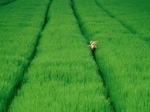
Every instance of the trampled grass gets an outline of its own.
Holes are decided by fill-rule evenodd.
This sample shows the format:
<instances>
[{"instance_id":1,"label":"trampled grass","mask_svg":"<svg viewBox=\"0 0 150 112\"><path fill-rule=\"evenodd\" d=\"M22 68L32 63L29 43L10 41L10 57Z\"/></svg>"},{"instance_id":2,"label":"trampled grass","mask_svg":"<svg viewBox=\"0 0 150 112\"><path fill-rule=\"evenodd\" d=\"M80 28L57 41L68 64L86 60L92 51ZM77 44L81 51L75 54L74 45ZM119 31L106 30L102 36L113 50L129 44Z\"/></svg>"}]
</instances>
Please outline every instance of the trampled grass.
<instances>
[{"instance_id":1,"label":"trampled grass","mask_svg":"<svg viewBox=\"0 0 150 112\"><path fill-rule=\"evenodd\" d=\"M92 56L86 44L86 41L82 35L79 28L76 20L74 16L71 8L71 4L69 0L54 0L51 5L48 16L49 20L45 27L40 40L39 45L37 48L37 52L36 56L32 62L30 68L26 74L24 79L24 83L20 91L19 91L10 108L10 112L20 112L26 111L30 112L34 111L38 112L45 112L47 111L56 112L89 111L95 111L110 112L109 101L105 99L106 95L101 79L98 74L96 65L92 58Z\"/></svg>"},{"instance_id":2,"label":"trampled grass","mask_svg":"<svg viewBox=\"0 0 150 112\"><path fill-rule=\"evenodd\" d=\"M140 39L139 35L131 32L119 22L111 16L104 10L98 6L96 2L89 0L83 1L85 0L74 0L74 5L76 14L79 22L88 40L99 40L98 48L96 52L96 59L101 70L106 83L106 87L108 88L110 95L112 101L117 112L149 112L149 89L150 83L149 85L150 63L149 64L150 57L150 50L149 46L146 41Z\"/></svg>"},{"instance_id":3,"label":"trampled grass","mask_svg":"<svg viewBox=\"0 0 150 112\"><path fill-rule=\"evenodd\" d=\"M41 30L44 23L44 18L47 5L49 1L48 0L40 1L39 2L32 0L28 1L20 0L15 1L15 2L0 8L0 67L0 112L5 111L10 102L10 101L14 94L17 88L16 86L20 81L28 65L35 47L36 43L39 33Z\"/></svg>"}]
</instances>

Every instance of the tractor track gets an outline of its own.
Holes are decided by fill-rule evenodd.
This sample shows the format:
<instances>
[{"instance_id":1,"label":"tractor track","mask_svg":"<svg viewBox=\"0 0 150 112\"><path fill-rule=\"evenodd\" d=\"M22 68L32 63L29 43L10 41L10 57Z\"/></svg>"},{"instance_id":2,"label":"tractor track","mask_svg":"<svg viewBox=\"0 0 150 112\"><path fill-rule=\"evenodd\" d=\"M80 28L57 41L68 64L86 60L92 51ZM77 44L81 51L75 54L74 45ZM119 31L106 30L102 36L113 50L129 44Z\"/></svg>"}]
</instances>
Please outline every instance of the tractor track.
<instances>
[{"instance_id":1,"label":"tractor track","mask_svg":"<svg viewBox=\"0 0 150 112\"><path fill-rule=\"evenodd\" d=\"M10 0L12 1L5 2L0 4L0 7L8 5L15 2L17 0Z\"/></svg>"},{"instance_id":2,"label":"tractor track","mask_svg":"<svg viewBox=\"0 0 150 112\"><path fill-rule=\"evenodd\" d=\"M114 19L119 23L131 33L133 34L137 34L137 32L131 27L127 24L120 20L119 20L113 15L108 11L102 7L103 6L96 1L98 0L95 0L95 2L99 8L103 10L108 16Z\"/></svg>"},{"instance_id":3,"label":"tractor track","mask_svg":"<svg viewBox=\"0 0 150 112\"><path fill-rule=\"evenodd\" d=\"M95 52L91 51L93 57L93 61L94 60L96 65L98 69L98 73L101 79L102 79L103 85L105 89L106 93L106 99L109 100L110 103L109 104L111 111L111 112L115 112L115 108L110 98L110 94L108 90L107 89L106 83L104 79L103 74L100 68L96 59L96 57ZM84 33L83 28L81 24L77 14L74 7L74 2L75 1L71 0L71 5L74 16L76 19L81 32L84 37L87 41L88 43L89 41L87 37L86 39L86 34Z\"/></svg>"},{"instance_id":4,"label":"tractor track","mask_svg":"<svg viewBox=\"0 0 150 112\"><path fill-rule=\"evenodd\" d=\"M35 57L37 52L37 48L39 44L40 40L42 36L41 34L45 27L48 22L48 12L52 3L53 0L49 0L49 3L47 7L44 19L44 22L42 26L41 30L38 35L37 38L36 43L35 41L35 46L33 52L31 54L30 59L29 57L28 62L26 66L22 72L22 74L20 78L18 80L15 86L15 87L12 88L11 93L12 93L10 97L8 99L6 106L6 112L10 111L9 110L9 108L13 100L17 95L17 92L20 90L24 83L22 83L22 82L24 78L24 76L30 67L32 62L33 61Z\"/></svg>"},{"instance_id":5,"label":"tractor track","mask_svg":"<svg viewBox=\"0 0 150 112\"><path fill-rule=\"evenodd\" d=\"M105 12L108 16L115 20L119 23L126 29L127 29L127 32L128 30L131 34L136 35L138 35L140 39L146 42L146 44L147 42L149 46L150 44L150 39L149 39L146 37L144 37L134 29L129 25L126 23L122 21L117 18L103 7L100 3L97 2L97 0L95 0L95 2L99 8Z\"/></svg>"}]
</instances>

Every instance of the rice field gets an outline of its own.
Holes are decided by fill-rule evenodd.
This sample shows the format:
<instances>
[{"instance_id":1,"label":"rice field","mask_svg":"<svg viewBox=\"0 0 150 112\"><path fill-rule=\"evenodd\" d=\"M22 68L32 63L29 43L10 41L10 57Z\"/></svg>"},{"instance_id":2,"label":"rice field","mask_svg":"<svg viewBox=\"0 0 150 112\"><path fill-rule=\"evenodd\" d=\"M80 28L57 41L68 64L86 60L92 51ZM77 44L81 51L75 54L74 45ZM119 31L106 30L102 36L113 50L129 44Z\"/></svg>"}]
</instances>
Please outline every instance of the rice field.
<instances>
[{"instance_id":1,"label":"rice field","mask_svg":"<svg viewBox=\"0 0 150 112\"><path fill-rule=\"evenodd\" d=\"M0 12L0 110L1 112L5 110L6 110L7 106L14 95L17 88L18 88L19 84L22 79L22 77L26 71L27 66L28 67L32 57L36 43L36 42L39 37L39 33L41 30L45 20L44 19L45 14L49 0L45 0L37 2L33 0L27 2L23 0L16 0L15 2L2 6L1 5Z\"/></svg>"},{"instance_id":2,"label":"rice field","mask_svg":"<svg viewBox=\"0 0 150 112\"><path fill-rule=\"evenodd\" d=\"M41 0L32 0L28 1L22 0L0 0L0 112L82 112L149 112L150 110L150 56L150 31L149 19L150 17L150 0L141 1L143 0L106 0ZM88 47L91 40L96 40L98 43L97 48L94 55Z\"/></svg>"},{"instance_id":3,"label":"rice field","mask_svg":"<svg viewBox=\"0 0 150 112\"><path fill-rule=\"evenodd\" d=\"M99 46L96 53L96 59L99 66L102 72L108 90L113 104L117 112L148 112L150 108L149 96L150 88L149 90L150 82L149 84L150 72L150 51L149 44L144 40L140 38L140 35L131 33L128 29L121 24L117 20L113 18L103 9L94 1L75 0L74 5L75 5L76 13L78 19L81 26L82 30L88 39L89 40L95 40L95 39L99 41Z\"/></svg>"},{"instance_id":4,"label":"rice field","mask_svg":"<svg viewBox=\"0 0 150 112\"><path fill-rule=\"evenodd\" d=\"M86 111L103 111L110 112L109 101L105 99L106 94L101 80L97 72L97 68L93 60L90 52L87 48L86 41L82 35L80 31L76 20L74 17L73 12L71 8L69 0L64 0L63 2L60 0L54 0L51 5L48 14L48 22L45 27L41 34L41 38L39 42L39 46L37 48L37 54L32 62L27 74L25 74L25 83L22 88L18 93L19 94L16 98L12 104L10 108L10 112L30 111L28 112L37 111L43 112L50 111L55 112Z\"/></svg>"},{"instance_id":5,"label":"rice field","mask_svg":"<svg viewBox=\"0 0 150 112\"><path fill-rule=\"evenodd\" d=\"M150 16L150 1L148 0L143 0L145 1L139 0L122 0L124 1L117 0L113 0L113 2L110 0L104 1L106 0L96 0L99 6L105 10L111 16L118 21L132 33L135 34L140 35L140 38L144 40L148 43L150 44L150 31L149 33L150 27L150 20L149 22Z\"/></svg>"}]
</instances>

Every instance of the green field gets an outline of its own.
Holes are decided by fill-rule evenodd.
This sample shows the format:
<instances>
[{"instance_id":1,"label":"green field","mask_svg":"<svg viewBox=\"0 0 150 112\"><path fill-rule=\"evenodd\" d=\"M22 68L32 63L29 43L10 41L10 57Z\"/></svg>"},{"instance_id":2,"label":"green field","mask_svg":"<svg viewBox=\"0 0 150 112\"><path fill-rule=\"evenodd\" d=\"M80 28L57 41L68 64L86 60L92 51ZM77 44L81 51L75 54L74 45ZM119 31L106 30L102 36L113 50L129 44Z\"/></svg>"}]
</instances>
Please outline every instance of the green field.
<instances>
[{"instance_id":1,"label":"green field","mask_svg":"<svg viewBox=\"0 0 150 112\"><path fill-rule=\"evenodd\" d=\"M28 1L24 0L0 0L0 112L149 112L150 110L150 26L150 0L145 0L79 0L32 0ZM98 45L95 54L92 54L91 50L87 47L91 40L98 40Z\"/></svg>"}]
</instances>

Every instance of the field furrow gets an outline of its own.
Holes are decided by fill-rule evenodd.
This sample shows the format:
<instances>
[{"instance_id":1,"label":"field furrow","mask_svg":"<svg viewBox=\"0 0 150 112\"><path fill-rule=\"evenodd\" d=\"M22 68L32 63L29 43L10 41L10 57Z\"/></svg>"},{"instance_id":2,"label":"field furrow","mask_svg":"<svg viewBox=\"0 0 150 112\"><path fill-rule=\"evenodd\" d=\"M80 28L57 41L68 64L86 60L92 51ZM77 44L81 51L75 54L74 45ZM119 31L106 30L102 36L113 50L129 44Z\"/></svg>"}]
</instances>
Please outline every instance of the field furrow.
<instances>
[{"instance_id":1,"label":"field furrow","mask_svg":"<svg viewBox=\"0 0 150 112\"><path fill-rule=\"evenodd\" d=\"M112 101L115 108L116 112L149 112L149 89L150 83L149 85L150 63L149 64L150 57L150 49L148 43L144 40L140 39L139 35L135 35L125 27L119 22L98 6L95 0L74 0L74 8L76 11L76 15L79 21L83 31L88 39L89 40L98 40L98 47L95 54L98 65L101 68L102 74L106 83L106 86L110 94L110 98Z\"/></svg>"},{"instance_id":2,"label":"field furrow","mask_svg":"<svg viewBox=\"0 0 150 112\"><path fill-rule=\"evenodd\" d=\"M1 6L5 6L16 1L17 0L0 0L0 9L1 7Z\"/></svg>"},{"instance_id":3,"label":"field furrow","mask_svg":"<svg viewBox=\"0 0 150 112\"><path fill-rule=\"evenodd\" d=\"M0 12L0 54L0 66L1 64L0 71L0 112L6 111L9 107L9 106L15 95L18 89L20 88L21 84L24 74L27 70L30 65L30 61L33 59L36 46L38 42L39 36L40 38L39 33L41 30L43 26L44 22L44 18L47 7L49 3L49 0L39 1L38 2L33 0L27 1L22 0L18 0L14 3L8 5L4 7L1 7Z\"/></svg>"},{"instance_id":4,"label":"field furrow","mask_svg":"<svg viewBox=\"0 0 150 112\"><path fill-rule=\"evenodd\" d=\"M98 6L119 22L130 31L131 31L131 33L139 35L140 38L144 40L150 45L150 20L149 22L150 16L150 4L149 0L141 1L143 0L136 0L138 1L130 0L126 1L124 0L122 1L118 0L114 0L113 2L110 0L107 1L103 0L95 0Z\"/></svg>"},{"instance_id":5,"label":"field furrow","mask_svg":"<svg viewBox=\"0 0 150 112\"><path fill-rule=\"evenodd\" d=\"M131 27L129 27L131 26L127 24L122 21L121 21L116 18L115 17L115 16L105 9L103 7L100 3L99 4L97 0L95 0L95 1L98 6L98 8L99 6L101 10L102 10L107 14L109 14L107 15L114 19L123 26L131 33L133 34L137 34L137 32Z\"/></svg>"},{"instance_id":6,"label":"field furrow","mask_svg":"<svg viewBox=\"0 0 150 112\"><path fill-rule=\"evenodd\" d=\"M78 23L75 18L72 9L70 0L54 0L51 5L48 15L48 20L47 24L42 33L42 37L37 48L36 56L32 62L30 67L24 78L24 84L20 90L19 89L18 95L13 102L10 108L9 112L22 112L26 111L31 112L35 111L36 112L71 112L75 111L80 112L97 111L106 112L110 112L109 102L106 98L106 92L103 86L102 81L98 74L96 65L92 58L92 55L90 51L87 47L86 41L83 36L79 28Z\"/></svg>"},{"instance_id":7,"label":"field furrow","mask_svg":"<svg viewBox=\"0 0 150 112\"><path fill-rule=\"evenodd\" d=\"M22 75L15 86L14 90L16 90L12 93L9 103L7 105L7 109L9 109L9 107L16 94L22 86L23 85L22 80L23 82L24 75L28 70L31 65L30 65L32 61L35 57L37 52L37 48L39 44L39 40L41 39L41 33L44 29L47 23L47 17L51 2L47 3L46 7L47 5L47 9L44 11L46 12L44 16L43 15L44 20L43 24L41 28L41 30L37 35L37 39L35 41L35 45L32 52L31 51L31 55L29 59L27 64L24 69ZM51 1L53 0L48 0Z\"/></svg>"},{"instance_id":8,"label":"field furrow","mask_svg":"<svg viewBox=\"0 0 150 112\"><path fill-rule=\"evenodd\" d=\"M0 112L149 112L150 110L150 28L150 0L0 0ZM92 50L88 47L92 40L98 42L96 50Z\"/></svg>"},{"instance_id":9,"label":"field furrow","mask_svg":"<svg viewBox=\"0 0 150 112\"><path fill-rule=\"evenodd\" d=\"M104 88L105 88L106 94L106 100L107 98L110 102L110 107L112 112L115 112L115 109L111 101L108 90L107 89L106 84L104 78L102 74L103 74L97 62L96 57L94 51L93 54L91 50L91 52L93 57L93 61L94 60L96 65L98 69L98 73L102 80ZM79 18L78 19L78 15L74 7L74 2L75 1L71 0L72 8L74 15L78 23L78 25L80 29L80 31L81 31L83 36L84 36L87 41L87 43L88 45L90 41L87 35L86 36L86 31L85 33L81 22Z\"/></svg>"}]
</instances>

